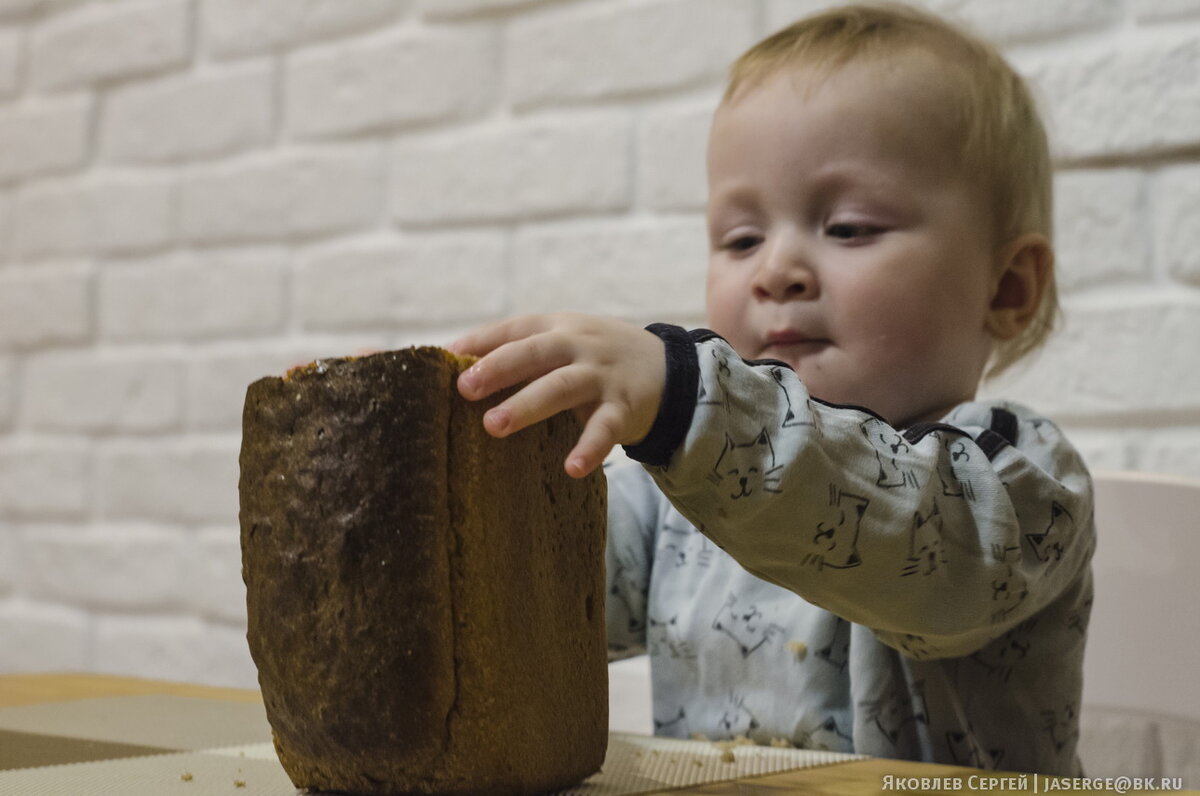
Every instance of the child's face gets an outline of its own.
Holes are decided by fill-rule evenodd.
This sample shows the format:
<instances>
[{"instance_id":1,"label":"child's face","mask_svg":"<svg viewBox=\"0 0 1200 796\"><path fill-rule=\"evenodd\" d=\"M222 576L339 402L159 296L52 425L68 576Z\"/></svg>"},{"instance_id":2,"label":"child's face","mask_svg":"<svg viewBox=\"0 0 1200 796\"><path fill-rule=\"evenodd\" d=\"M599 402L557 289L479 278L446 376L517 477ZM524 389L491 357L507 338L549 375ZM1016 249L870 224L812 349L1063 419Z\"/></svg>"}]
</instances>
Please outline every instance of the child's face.
<instances>
[{"instance_id":1,"label":"child's face","mask_svg":"<svg viewBox=\"0 0 1200 796\"><path fill-rule=\"evenodd\" d=\"M914 53L885 61L848 64L819 81L804 69L783 70L722 106L715 114L709 148L709 224L711 251L707 291L708 323L746 359L771 358L791 363L815 398L868 407L898 427L936 417L973 395L993 344L985 325L995 279L993 230L982 193L951 166L954 126L943 101L944 82L928 56Z\"/></svg>"}]
</instances>

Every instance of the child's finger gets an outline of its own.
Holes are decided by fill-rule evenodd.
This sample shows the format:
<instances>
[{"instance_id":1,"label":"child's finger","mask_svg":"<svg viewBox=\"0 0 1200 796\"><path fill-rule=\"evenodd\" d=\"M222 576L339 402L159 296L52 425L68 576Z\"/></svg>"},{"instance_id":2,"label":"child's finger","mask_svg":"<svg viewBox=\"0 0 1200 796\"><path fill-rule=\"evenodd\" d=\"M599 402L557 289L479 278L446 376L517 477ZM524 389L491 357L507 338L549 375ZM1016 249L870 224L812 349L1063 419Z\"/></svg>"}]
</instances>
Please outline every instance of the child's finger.
<instances>
[{"instance_id":1,"label":"child's finger","mask_svg":"<svg viewBox=\"0 0 1200 796\"><path fill-rule=\"evenodd\" d=\"M536 379L500 404L487 412L484 417L485 428L492 434L499 437L507 436L564 411L594 401L596 396L596 388L587 375L586 368L576 365L569 365L552 370Z\"/></svg>"},{"instance_id":2,"label":"child's finger","mask_svg":"<svg viewBox=\"0 0 1200 796\"><path fill-rule=\"evenodd\" d=\"M543 316L522 316L482 326L468 332L446 346L447 350L460 355L485 356L506 343L525 338L542 331L547 327Z\"/></svg>"},{"instance_id":3,"label":"child's finger","mask_svg":"<svg viewBox=\"0 0 1200 796\"><path fill-rule=\"evenodd\" d=\"M569 364L573 359L571 347L559 336L548 334L535 334L499 346L473 365L458 378L458 386L460 393L469 400L478 400L503 389L535 379Z\"/></svg>"},{"instance_id":4,"label":"child's finger","mask_svg":"<svg viewBox=\"0 0 1200 796\"><path fill-rule=\"evenodd\" d=\"M623 423L623 414L613 403L605 403L600 405L588 420L575 446L568 456L564 466L568 475L575 478L582 478L601 466L609 453L621 438Z\"/></svg>"}]
</instances>

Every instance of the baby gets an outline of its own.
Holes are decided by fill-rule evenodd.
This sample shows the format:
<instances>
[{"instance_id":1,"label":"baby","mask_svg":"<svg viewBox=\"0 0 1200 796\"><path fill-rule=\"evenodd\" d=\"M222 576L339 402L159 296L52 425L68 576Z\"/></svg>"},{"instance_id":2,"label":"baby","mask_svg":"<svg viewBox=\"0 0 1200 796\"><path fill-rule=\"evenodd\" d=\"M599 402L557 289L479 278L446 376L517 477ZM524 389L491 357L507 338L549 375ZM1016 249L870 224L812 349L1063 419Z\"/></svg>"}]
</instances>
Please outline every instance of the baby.
<instances>
[{"instance_id":1,"label":"baby","mask_svg":"<svg viewBox=\"0 0 1200 796\"><path fill-rule=\"evenodd\" d=\"M1049 168L1045 133L1022 81L992 48L932 17L907 8L846 6L799 22L754 46L738 61L712 124L708 156L710 257L706 292L710 332L656 324L645 330L614 320L570 314L515 319L473 331L451 347L483 358L457 384L469 400L521 383L525 386L484 416L488 432L503 437L569 408L586 421L564 467L577 477L596 469L617 443L637 462L609 467L608 634L613 653L651 655L656 733L679 737L787 739L799 746L1009 770L1075 775L1082 659L1092 591L1089 561L1094 542L1090 477L1079 456L1052 423L1018 404L974 401L978 382L1040 345L1055 315Z\"/></svg>"}]
</instances>

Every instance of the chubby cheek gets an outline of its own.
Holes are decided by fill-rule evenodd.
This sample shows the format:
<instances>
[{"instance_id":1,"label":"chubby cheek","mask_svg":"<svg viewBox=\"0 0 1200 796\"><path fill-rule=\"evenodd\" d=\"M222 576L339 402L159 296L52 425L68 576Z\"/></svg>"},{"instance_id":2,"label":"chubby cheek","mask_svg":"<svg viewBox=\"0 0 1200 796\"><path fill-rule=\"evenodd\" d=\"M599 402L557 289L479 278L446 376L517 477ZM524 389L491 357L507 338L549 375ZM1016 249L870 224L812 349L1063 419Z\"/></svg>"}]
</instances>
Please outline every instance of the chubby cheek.
<instances>
[{"instance_id":1,"label":"chubby cheek","mask_svg":"<svg viewBox=\"0 0 1200 796\"><path fill-rule=\"evenodd\" d=\"M725 338L740 353L745 354L744 347L749 343L746 329L746 316L749 300L748 286L743 285L737 274L730 273L728 270L710 266L706 286L706 300L707 322L711 330Z\"/></svg>"}]
</instances>

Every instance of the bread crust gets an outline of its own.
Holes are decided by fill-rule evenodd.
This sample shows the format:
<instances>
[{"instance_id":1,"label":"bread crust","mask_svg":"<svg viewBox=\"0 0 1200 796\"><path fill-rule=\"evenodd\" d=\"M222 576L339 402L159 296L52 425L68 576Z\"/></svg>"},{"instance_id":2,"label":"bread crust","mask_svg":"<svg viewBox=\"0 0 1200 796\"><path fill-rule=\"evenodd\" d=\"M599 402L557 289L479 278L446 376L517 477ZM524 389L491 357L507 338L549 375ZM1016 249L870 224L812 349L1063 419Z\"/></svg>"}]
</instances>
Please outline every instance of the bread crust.
<instances>
[{"instance_id":1,"label":"bread crust","mask_svg":"<svg viewBox=\"0 0 1200 796\"><path fill-rule=\"evenodd\" d=\"M459 397L452 382L470 362L436 348L415 348L350 359L328 360L250 385L244 409L240 488L243 567L249 618L248 638L281 762L297 787L368 794L523 794L567 787L600 769L607 740L607 680L604 619L605 482L600 473L579 481L567 477L560 464L580 430L574 418L565 414L501 441L484 433L481 414L496 401L470 403Z\"/></svg>"}]
</instances>

